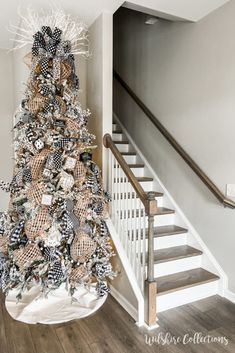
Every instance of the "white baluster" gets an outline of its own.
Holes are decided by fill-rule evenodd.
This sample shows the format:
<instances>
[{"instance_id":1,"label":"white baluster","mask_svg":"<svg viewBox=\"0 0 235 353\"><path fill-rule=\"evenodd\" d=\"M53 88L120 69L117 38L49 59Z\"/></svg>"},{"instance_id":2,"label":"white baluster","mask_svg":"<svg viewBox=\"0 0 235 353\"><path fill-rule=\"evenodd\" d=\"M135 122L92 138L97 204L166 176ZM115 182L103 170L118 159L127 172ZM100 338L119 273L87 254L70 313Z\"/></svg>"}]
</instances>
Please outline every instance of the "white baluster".
<instances>
[{"instance_id":1,"label":"white baluster","mask_svg":"<svg viewBox=\"0 0 235 353\"><path fill-rule=\"evenodd\" d=\"M123 193L124 179L125 175L120 165L120 173L119 178L122 180L119 180L119 200L120 216L122 217L119 217L120 227L120 238L121 236L123 247L125 243L125 234L123 224L124 211L123 204Z\"/></svg>"},{"instance_id":2,"label":"white baluster","mask_svg":"<svg viewBox=\"0 0 235 353\"><path fill-rule=\"evenodd\" d=\"M133 213L133 200L132 196L133 190L131 183L130 185L130 197L129 208L128 212L129 220L128 225L129 223L130 245L130 253L129 255L132 266L133 268L133 239L133 221L132 223L133 218L132 215L133 217L132 211Z\"/></svg>"},{"instance_id":3,"label":"white baluster","mask_svg":"<svg viewBox=\"0 0 235 353\"><path fill-rule=\"evenodd\" d=\"M118 163L115 157L114 173L115 171L114 182L114 191L115 199L114 206L115 222L115 227L117 230L118 216L117 199L118 195L117 194L117 178L118 170L117 172L118 167L117 167L118 165Z\"/></svg>"},{"instance_id":4,"label":"white baluster","mask_svg":"<svg viewBox=\"0 0 235 353\"><path fill-rule=\"evenodd\" d=\"M147 224L147 218L144 210L143 225L143 236L142 243L143 241L142 252L142 292L144 289L144 282L146 278L146 242L147 228L146 230Z\"/></svg>"},{"instance_id":5,"label":"white baluster","mask_svg":"<svg viewBox=\"0 0 235 353\"><path fill-rule=\"evenodd\" d=\"M114 194L114 187L113 182L114 164L114 160L112 152L109 150L110 161L109 170L110 171L109 176L109 190L112 200L110 204L110 210L111 218L113 221L113 210Z\"/></svg>"},{"instance_id":6,"label":"white baluster","mask_svg":"<svg viewBox=\"0 0 235 353\"><path fill-rule=\"evenodd\" d=\"M126 250L128 251L129 248L130 238L128 223L128 183L129 185L128 179L129 178L125 177L125 183L124 202L125 208L124 206L125 213L124 217L125 217L124 221L126 233Z\"/></svg>"},{"instance_id":7,"label":"white baluster","mask_svg":"<svg viewBox=\"0 0 235 353\"><path fill-rule=\"evenodd\" d=\"M139 216L138 223L138 270L137 279L141 287L142 283L142 271L141 254L142 235L141 224L141 219ZM139 211L141 213L142 203L139 197L137 203L137 207ZM145 214L144 212L143 217L144 219Z\"/></svg>"},{"instance_id":8,"label":"white baluster","mask_svg":"<svg viewBox=\"0 0 235 353\"><path fill-rule=\"evenodd\" d=\"M108 171L109 175L109 190L112 197L111 212L113 222L122 243L125 249L138 282L142 291L144 290L144 282L146 278L146 243L147 221L144 206L140 199L137 195L128 178L125 174L120 165L110 150L109 159L109 166ZM144 214L141 218L141 215L142 210Z\"/></svg>"},{"instance_id":9,"label":"white baluster","mask_svg":"<svg viewBox=\"0 0 235 353\"><path fill-rule=\"evenodd\" d=\"M133 245L134 249L133 254L134 258L133 261L134 267L134 271L137 277L138 270L137 269L137 220L139 215L140 218L140 214L138 215L137 204L136 200L136 196L137 196L135 191L134 190L133 201L133 213L134 211L133 218Z\"/></svg>"}]
</instances>

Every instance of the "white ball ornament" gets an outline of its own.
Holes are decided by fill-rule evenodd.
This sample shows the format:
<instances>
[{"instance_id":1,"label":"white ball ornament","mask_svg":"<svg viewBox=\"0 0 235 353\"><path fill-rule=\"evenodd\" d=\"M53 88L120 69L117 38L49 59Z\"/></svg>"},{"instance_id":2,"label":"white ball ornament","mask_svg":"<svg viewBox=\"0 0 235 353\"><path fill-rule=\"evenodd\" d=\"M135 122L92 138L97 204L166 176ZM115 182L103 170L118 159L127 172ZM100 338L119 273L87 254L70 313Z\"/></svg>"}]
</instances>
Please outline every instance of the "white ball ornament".
<instances>
[{"instance_id":1,"label":"white ball ornament","mask_svg":"<svg viewBox=\"0 0 235 353\"><path fill-rule=\"evenodd\" d=\"M43 149L44 145L44 143L41 139L37 139L34 143L35 148L38 150L39 150Z\"/></svg>"}]
</instances>

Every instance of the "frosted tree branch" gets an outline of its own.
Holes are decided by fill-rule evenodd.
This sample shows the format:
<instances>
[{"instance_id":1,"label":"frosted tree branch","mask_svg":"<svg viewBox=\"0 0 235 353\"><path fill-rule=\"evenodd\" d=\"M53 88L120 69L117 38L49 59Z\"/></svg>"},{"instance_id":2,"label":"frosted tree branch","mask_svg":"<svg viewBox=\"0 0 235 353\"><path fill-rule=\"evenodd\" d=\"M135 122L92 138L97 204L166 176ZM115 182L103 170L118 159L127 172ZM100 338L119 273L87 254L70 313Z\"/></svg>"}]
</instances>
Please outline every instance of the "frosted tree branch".
<instances>
[{"instance_id":1,"label":"frosted tree branch","mask_svg":"<svg viewBox=\"0 0 235 353\"><path fill-rule=\"evenodd\" d=\"M70 41L71 45L71 54L78 55L89 56L89 43L87 27L85 24L78 19L73 19L72 16L64 13L63 10L53 7L47 13L43 10L38 13L34 10L29 7L25 10L26 14L24 16L19 7L18 14L21 21L19 26L10 23L8 30L16 38L11 38L14 43L12 50L16 50L25 46L29 44L33 44L34 39L33 36L36 32L41 30L42 26L49 26L52 30L56 27L63 31L62 36L62 40Z\"/></svg>"}]
</instances>

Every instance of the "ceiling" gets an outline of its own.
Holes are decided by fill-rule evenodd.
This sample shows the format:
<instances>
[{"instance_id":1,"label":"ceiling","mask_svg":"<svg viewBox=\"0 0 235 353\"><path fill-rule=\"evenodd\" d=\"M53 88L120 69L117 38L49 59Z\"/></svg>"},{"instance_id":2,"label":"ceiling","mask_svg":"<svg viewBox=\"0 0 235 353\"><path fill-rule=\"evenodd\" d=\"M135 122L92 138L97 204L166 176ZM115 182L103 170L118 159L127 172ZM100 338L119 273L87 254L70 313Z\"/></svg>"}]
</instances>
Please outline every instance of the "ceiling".
<instances>
[{"instance_id":1,"label":"ceiling","mask_svg":"<svg viewBox=\"0 0 235 353\"><path fill-rule=\"evenodd\" d=\"M124 6L130 8L137 10L141 10L142 8L142 12L159 15L159 16L171 19L178 20L184 20L196 22L198 21L213 11L231 0L132 0L129 2L127 1Z\"/></svg>"},{"instance_id":2,"label":"ceiling","mask_svg":"<svg viewBox=\"0 0 235 353\"><path fill-rule=\"evenodd\" d=\"M212 11L229 1L230 0L133 0L125 2L124 6L152 14L160 15L165 18L180 19L192 21L197 21ZM88 26L92 24L95 19L104 11L108 11L113 13L123 4L124 0L56 0L56 4L63 8L67 12L80 17ZM18 24L18 19L17 10L20 5L22 10L28 6L32 6L32 0L11 0L4 3L4 6L1 7L0 18L1 29L0 32L0 48L11 48L11 35L7 30L9 23ZM33 6L36 10L45 9L49 9L51 2L47 0L33 0Z\"/></svg>"}]
</instances>

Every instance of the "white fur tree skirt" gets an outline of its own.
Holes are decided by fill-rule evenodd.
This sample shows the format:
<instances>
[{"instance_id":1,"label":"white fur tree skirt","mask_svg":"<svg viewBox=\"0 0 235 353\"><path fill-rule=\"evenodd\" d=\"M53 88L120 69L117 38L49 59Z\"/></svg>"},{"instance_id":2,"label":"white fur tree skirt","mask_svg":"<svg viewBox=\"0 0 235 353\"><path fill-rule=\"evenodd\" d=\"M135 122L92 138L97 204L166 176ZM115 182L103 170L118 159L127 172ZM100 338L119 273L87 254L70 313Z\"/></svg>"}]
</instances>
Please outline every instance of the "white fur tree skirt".
<instances>
[{"instance_id":1,"label":"white fur tree skirt","mask_svg":"<svg viewBox=\"0 0 235 353\"><path fill-rule=\"evenodd\" d=\"M36 285L22 295L22 299L17 303L16 296L18 292L17 290L11 290L7 296L5 302L6 308L11 317L16 320L31 324L41 323L44 324L53 324L65 322L76 319L83 318L93 313L103 305L107 297L107 295L101 298L97 298L95 284L90 286L89 290L82 286L76 290L73 297L77 300L72 302L71 297L65 288L65 285L62 285L57 289L48 294L47 298L43 297L40 291L40 287Z\"/></svg>"}]
</instances>

